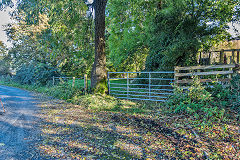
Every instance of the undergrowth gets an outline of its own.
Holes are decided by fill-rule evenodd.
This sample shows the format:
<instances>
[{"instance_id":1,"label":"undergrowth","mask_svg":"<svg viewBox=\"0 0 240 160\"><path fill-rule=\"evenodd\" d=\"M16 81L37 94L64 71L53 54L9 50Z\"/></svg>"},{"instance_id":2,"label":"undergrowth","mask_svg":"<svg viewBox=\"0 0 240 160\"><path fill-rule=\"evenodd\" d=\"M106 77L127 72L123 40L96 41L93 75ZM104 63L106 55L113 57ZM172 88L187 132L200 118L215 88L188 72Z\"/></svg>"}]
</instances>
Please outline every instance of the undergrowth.
<instances>
[{"instance_id":1,"label":"undergrowth","mask_svg":"<svg viewBox=\"0 0 240 160\"><path fill-rule=\"evenodd\" d=\"M224 120L226 117L231 118L231 112L238 112L239 116L239 105L235 105L239 103L239 96L237 96L238 92L237 92L231 87L225 87L218 83L214 83L208 86L210 87L205 87L201 84L199 78L195 77L189 89L185 90L178 86L174 86L175 90L174 95L170 97L169 101L165 105L172 111L179 114L184 114L195 117L197 119L203 119L206 121L210 120L214 121L218 120ZM232 84L237 81L235 81L230 83Z\"/></svg>"}]
</instances>

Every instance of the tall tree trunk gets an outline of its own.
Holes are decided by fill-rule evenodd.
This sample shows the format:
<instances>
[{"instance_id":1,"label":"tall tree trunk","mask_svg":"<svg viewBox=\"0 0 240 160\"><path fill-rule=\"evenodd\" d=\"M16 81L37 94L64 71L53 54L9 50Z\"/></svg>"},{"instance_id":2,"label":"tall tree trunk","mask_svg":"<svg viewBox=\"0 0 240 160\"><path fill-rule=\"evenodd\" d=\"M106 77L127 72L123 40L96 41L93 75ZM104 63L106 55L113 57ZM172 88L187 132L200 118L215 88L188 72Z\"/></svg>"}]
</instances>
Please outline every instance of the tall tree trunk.
<instances>
[{"instance_id":1,"label":"tall tree trunk","mask_svg":"<svg viewBox=\"0 0 240 160\"><path fill-rule=\"evenodd\" d=\"M100 84L100 83L104 83L105 80L106 82L107 75L106 66L106 62L105 43L105 13L107 0L96 0L94 1L95 19L95 59L92 70L91 77L91 88L94 90L98 88Z\"/></svg>"}]
</instances>

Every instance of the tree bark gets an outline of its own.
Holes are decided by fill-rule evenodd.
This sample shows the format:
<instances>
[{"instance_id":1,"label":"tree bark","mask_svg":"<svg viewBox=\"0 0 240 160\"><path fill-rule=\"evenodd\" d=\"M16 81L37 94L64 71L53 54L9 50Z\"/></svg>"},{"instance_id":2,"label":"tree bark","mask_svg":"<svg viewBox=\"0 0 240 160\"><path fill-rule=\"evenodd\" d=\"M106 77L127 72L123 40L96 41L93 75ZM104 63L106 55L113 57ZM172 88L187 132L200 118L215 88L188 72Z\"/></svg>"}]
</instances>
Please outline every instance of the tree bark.
<instances>
[{"instance_id":1,"label":"tree bark","mask_svg":"<svg viewBox=\"0 0 240 160\"><path fill-rule=\"evenodd\" d=\"M105 13L107 0L96 0L94 1L95 19L95 58L92 70L91 77L91 87L93 90L96 89L101 82L106 80L107 76L106 66L106 62L105 43Z\"/></svg>"}]
</instances>

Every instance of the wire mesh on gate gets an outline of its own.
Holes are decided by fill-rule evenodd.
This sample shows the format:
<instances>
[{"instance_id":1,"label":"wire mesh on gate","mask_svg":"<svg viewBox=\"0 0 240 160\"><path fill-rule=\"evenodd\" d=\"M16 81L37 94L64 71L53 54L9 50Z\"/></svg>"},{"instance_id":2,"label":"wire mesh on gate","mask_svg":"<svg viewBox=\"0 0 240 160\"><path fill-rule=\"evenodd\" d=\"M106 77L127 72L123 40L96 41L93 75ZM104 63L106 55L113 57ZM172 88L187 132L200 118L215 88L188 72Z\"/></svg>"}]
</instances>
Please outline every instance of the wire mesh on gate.
<instances>
[{"instance_id":1,"label":"wire mesh on gate","mask_svg":"<svg viewBox=\"0 0 240 160\"><path fill-rule=\"evenodd\" d=\"M174 79L174 71L162 71L158 72L108 72L108 82L109 94L114 96L118 98L137 100L162 101L166 101L167 100L169 96L173 95L173 86L172 86Z\"/></svg>"}]
</instances>

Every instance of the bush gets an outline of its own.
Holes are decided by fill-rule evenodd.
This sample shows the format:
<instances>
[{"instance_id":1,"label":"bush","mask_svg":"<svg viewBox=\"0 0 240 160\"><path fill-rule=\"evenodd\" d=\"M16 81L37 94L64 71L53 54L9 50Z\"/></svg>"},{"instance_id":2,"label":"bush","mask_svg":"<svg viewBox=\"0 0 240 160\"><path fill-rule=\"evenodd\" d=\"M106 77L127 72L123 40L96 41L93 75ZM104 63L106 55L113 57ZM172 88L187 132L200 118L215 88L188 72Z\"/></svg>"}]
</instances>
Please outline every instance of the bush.
<instances>
[{"instance_id":1,"label":"bush","mask_svg":"<svg viewBox=\"0 0 240 160\"><path fill-rule=\"evenodd\" d=\"M230 94L231 107L235 110L240 114L240 76L239 74L235 76L234 76L231 82L231 87L230 92L229 96Z\"/></svg>"},{"instance_id":2,"label":"bush","mask_svg":"<svg viewBox=\"0 0 240 160\"><path fill-rule=\"evenodd\" d=\"M185 91L179 87L175 86L175 92L174 94L169 100L166 104L171 110L177 113L193 115L197 118L214 119L222 119L225 112L225 109L221 106L217 105L216 101L218 102L223 98L220 94L220 98L217 93L218 90L216 90L216 93L210 92L204 87L201 84L198 78L196 77L195 77L193 82L190 87L187 91Z\"/></svg>"},{"instance_id":3,"label":"bush","mask_svg":"<svg viewBox=\"0 0 240 160\"><path fill-rule=\"evenodd\" d=\"M63 83L60 83L56 86L50 88L48 92L49 92L51 96L61 99L70 101L77 95L82 95L84 94L83 89L83 87L78 87L76 86L74 87L73 88L71 83L66 83L67 82Z\"/></svg>"},{"instance_id":4,"label":"bush","mask_svg":"<svg viewBox=\"0 0 240 160\"><path fill-rule=\"evenodd\" d=\"M10 67L10 63L9 62L4 60L0 60L0 75L11 75Z\"/></svg>"},{"instance_id":5,"label":"bush","mask_svg":"<svg viewBox=\"0 0 240 160\"><path fill-rule=\"evenodd\" d=\"M49 82L47 81L51 81L53 76L58 76L59 74L58 70L51 66L43 63L39 63L41 64L33 65L34 64L28 65L24 65L18 70L16 74L15 79L16 80L22 84L35 85L45 85Z\"/></svg>"}]
</instances>

